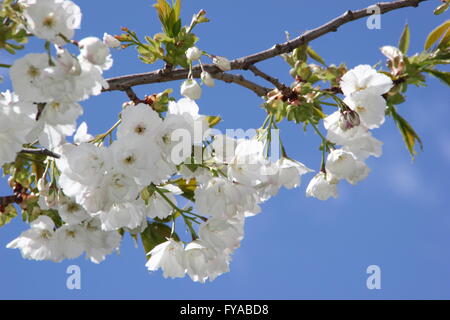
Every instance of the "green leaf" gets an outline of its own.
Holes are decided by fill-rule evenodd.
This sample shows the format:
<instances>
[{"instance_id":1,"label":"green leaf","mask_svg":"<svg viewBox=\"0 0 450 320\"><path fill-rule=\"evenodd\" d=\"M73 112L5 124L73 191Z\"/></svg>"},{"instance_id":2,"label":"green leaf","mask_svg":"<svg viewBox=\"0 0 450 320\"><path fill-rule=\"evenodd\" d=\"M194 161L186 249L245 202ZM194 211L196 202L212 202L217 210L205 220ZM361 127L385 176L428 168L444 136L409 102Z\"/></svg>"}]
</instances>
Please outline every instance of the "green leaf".
<instances>
[{"instance_id":1,"label":"green leaf","mask_svg":"<svg viewBox=\"0 0 450 320\"><path fill-rule=\"evenodd\" d=\"M450 72L446 72L433 69L424 69L424 71L434 76L439 79L445 83L450 86Z\"/></svg>"},{"instance_id":2,"label":"green leaf","mask_svg":"<svg viewBox=\"0 0 450 320\"><path fill-rule=\"evenodd\" d=\"M398 46L401 52L405 54L407 53L409 48L410 42L410 30L408 24L406 24L403 31L399 41L399 45Z\"/></svg>"},{"instance_id":3,"label":"green leaf","mask_svg":"<svg viewBox=\"0 0 450 320\"><path fill-rule=\"evenodd\" d=\"M409 152L414 160L416 153L415 149L416 141L419 145L421 150L423 150L423 144L419 136L408 122L401 116L397 112L395 107L391 106L389 110L397 126L398 127Z\"/></svg>"},{"instance_id":4,"label":"green leaf","mask_svg":"<svg viewBox=\"0 0 450 320\"><path fill-rule=\"evenodd\" d=\"M450 43L450 27L442 38L439 44L438 43L438 48L441 49L445 49L449 47Z\"/></svg>"},{"instance_id":5,"label":"green leaf","mask_svg":"<svg viewBox=\"0 0 450 320\"><path fill-rule=\"evenodd\" d=\"M427 50L431 48L448 30L450 27L450 20L448 20L443 23L434 29L428 36L425 42L424 48Z\"/></svg>"},{"instance_id":6,"label":"green leaf","mask_svg":"<svg viewBox=\"0 0 450 320\"><path fill-rule=\"evenodd\" d=\"M450 1L449 3L448 1L444 3L439 6L433 11L435 15L439 15L443 13L448 10L448 9L450 5Z\"/></svg>"},{"instance_id":7,"label":"green leaf","mask_svg":"<svg viewBox=\"0 0 450 320\"><path fill-rule=\"evenodd\" d=\"M172 30L173 34L175 37L180 33L182 25L182 22L179 18L173 25Z\"/></svg>"},{"instance_id":8,"label":"green leaf","mask_svg":"<svg viewBox=\"0 0 450 320\"><path fill-rule=\"evenodd\" d=\"M307 49L307 54L314 60L325 66L326 66L326 64L324 60L316 51L311 48L313 47L308 46Z\"/></svg>"},{"instance_id":9,"label":"green leaf","mask_svg":"<svg viewBox=\"0 0 450 320\"><path fill-rule=\"evenodd\" d=\"M212 128L216 126L216 125L222 121L222 118L218 116L207 116L206 118L208 122L210 128Z\"/></svg>"},{"instance_id":10,"label":"green leaf","mask_svg":"<svg viewBox=\"0 0 450 320\"><path fill-rule=\"evenodd\" d=\"M170 5L165 1L167 0L157 0L157 3L153 5L156 9L161 22L164 24L169 15L170 15L171 9Z\"/></svg>"},{"instance_id":11,"label":"green leaf","mask_svg":"<svg viewBox=\"0 0 450 320\"><path fill-rule=\"evenodd\" d=\"M4 212L0 212L0 227L1 227L9 223L14 218L18 215L15 206L11 204L9 204L5 209L5 211Z\"/></svg>"},{"instance_id":12,"label":"green leaf","mask_svg":"<svg viewBox=\"0 0 450 320\"><path fill-rule=\"evenodd\" d=\"M292 57L293 57L295 61L306 61L307 59L307 50L308 46L305 44L304 44L299 47L293 50Z\"/></svg>"},{"instance_id":13,"label":"green leaf","mask_svg":"<svg viewBox=\"0 0 450 320\"><path fill-rule=\"evenodd\" d=\"M194 201L195 199L195 191L197 187L197 183L195 178L188 181L185 180L180 178L172 182L172 184L174 184L178 186L183 192L182 196L186 198L187 199ZM193 165L185 165L193 172L195 172L197 168L195 164L191 164Z\"/></svg>"},{"instance_id":14,"label":"green leaf","mask_svg":"<svg viewBox=\"0 0 450 320\"><path fill-rule=\"evenodd\" d=\"M149 224L145 230L141 234L141 238L145 252L148 254L153 248L162 243L167 241L167 238L171 238L171 228L165 224L157 222L152 222L154 223ZM172 236L172 238L178 241L180 237L174 233ZM151 258L147 255L147 259Z\"/></svg>"},{"instance_id":15,"label":"green leaf","mask_svg":"<svg viewBox=\"0 0 450 320\"><path fill-rule=\"evenodd\" d=\"M173 5L173 9L175 14L175 18L178 20L179 20L181 11L181 0L176 0L176 1Z\"/></svg>"}]
</instances>

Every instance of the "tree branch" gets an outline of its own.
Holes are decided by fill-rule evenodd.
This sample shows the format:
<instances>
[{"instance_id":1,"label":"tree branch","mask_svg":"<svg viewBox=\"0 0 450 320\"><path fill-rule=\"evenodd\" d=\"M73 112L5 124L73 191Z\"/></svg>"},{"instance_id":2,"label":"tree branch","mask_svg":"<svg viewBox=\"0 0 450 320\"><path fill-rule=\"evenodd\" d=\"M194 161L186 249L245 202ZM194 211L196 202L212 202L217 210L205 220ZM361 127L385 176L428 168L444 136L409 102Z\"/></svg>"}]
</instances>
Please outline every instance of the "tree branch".
<instances>
[{"instance_id":1,"label":"tree branch","mask_svg":"<svg viewBox=\"0 0 450 320\"><path fill-rule=\"evenodd\" d=\"M382 14L398 9L408 7L417 7L420 3L429 0L398 0L391 2L381 2L363 9L357 10L348 10L340 16L330 21L315 29L307 31L299 37L281 44L276 44L270 49L237 59L232 61L232 69L240 69L247 65L252 64L275 57L281 54L290 52L302 45L331 32L336 32L339 27L349 22L369 16L373 14L373 9L376 5L379 9L381 15Z\"/></svg>"},{"instance_id":2,"label":"tree branch","mask_svg":"<svg viewBox=\"0 0 450 320\"><path fill-rule=\"evenodd\" d=\"M61 156L49 150L45 149L23 149L18 153L25 154L29 154L42 155L54 158L59 159Z\"/></svg>"},{"instance_id":3,"label":"tree branch","mask_svg":"<svg viewBox=\"0 0 450 320\"><path fill-rule=\"evenodd\" d=\"M216 79L218 79L228 83L235 83L244 87L256 93L258 96L263 97L267 95L272 89L261 86L244 78L242 75L236 75L227 73L219 72L211 75Z\"/></svg>"},{"instance_id":4,"label":"tree branch","mask_svg":"<svg viewBox=\"0 0 450 320\"><path fill-rule=\"evenodd\" d=\"M260 77L271 83L280 91L286 94L288 94L292 92L291 88L288 87L282 83L277 79L263 72L255 66L253 65L249 65L248 67L246 66L245 65L244 70L248 69L249 70L256 76Z\"/></svg>"},{"instance_id":5,"label":"tree branch","mask_svg":"<svg viewBox=\"0 0 450 320\"><path fill-rule=\"evenodd\" d=\"M125 91L130 98L131 99L129 88L140 85L173 81L186 79L190 70L184 69L176 69L172 71L165 71L161 69L153 72L129 75L108 79L109 87L108 89L104 89L105 92L110 91ZM235 75L223 72L218 68L212 65L205 65L204 68L216 79L224 81L228 83L235 83L253 91L259 96L265 96L271 89L263 87L246 79L241 75ZM200 67L195 67L192 74L192 76L199 79L202 71Z\"/></svg>"},{"instance_id":6,"label":"tree branch","mask_svg":"<svg viewBox=\"0 0 450 320\"><path fill-rule=\"evenodd\" d=\"M315 29L307 31L298 37L284 43L275 45L271 48L254 54L236 59L230 62L232 70L244 70L254 64L292 51L296 48L331 32L337 31L339 27L349 22L363 18L372 15L374 11L372 9L377 6L381 15L397 9L408 7L416 7L422 2L428 0L398 0L391 2L381 2L363 9L357 10L349 10L340 16L330 21ZM169 69L165 68L151 72L124 76L108 79L109 87L103 91L125 91L129 88L140 85L165 82L176 80L186 79L189 73L189 69ZM217 79L238 84L247 88L253 91L260 96L264 96L270 89L262 87L245 79L241 76L237 76L221 72L219 68L212 64L208 64L203 67ZM194 77L200 77L201 72L201 68L198 66L192 69Z\"/></svg>"}]
</instances>

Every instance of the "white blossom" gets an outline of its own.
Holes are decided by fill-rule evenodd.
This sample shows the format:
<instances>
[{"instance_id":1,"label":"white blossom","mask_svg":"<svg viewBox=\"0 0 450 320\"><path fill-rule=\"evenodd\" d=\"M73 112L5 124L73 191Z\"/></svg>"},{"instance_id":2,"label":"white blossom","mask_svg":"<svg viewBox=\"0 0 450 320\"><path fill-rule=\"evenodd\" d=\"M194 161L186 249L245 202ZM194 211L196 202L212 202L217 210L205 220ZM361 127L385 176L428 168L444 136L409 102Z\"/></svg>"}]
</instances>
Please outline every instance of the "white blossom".
<instances>
[{"instance_id":1,"label":"white blossom","mask_svg":"<svg viewBox=\"0 0 450 320\"><path fill-rule=\"evenodd\" d=\"M109 47L110 48L117 48L121 46L121 42L113 36L107 33L104 33L103 39L103 43Z\"/></svg>"},{"instance_id":2,"label":"white blossom","mask_svg":"<svg viewBox=\"0 0 450 320\"><path fill-rule=\"evenodd\" d=\"M32 222L29 229L25 231L17 238L5 246L11 249L19 249L24 259L37 260L60 260L59 249L59 243L55 239L54 230L55 226L53 221L47 216L40 216Z\"/></svg>"},{"instance_id":3,"label":"white blossom","mask_svg":"<svg viewBox=\"0 0 450 320\"><path fill-rule=\"evenodd\" d=\"M382 54L386 56L389 60L393 61L404 58L403 57L403 53L397 48L393 46L384 46L380 49L382 53Z\"/></svg>"},{"instance_id":4,"label":"white blossom","mask_svg":"<svg viewBox=\"0 0 450 320\"><path fill-rule=\"evenodd\" d=\"M21 101L40 102L46 102L50 97L42 92L42 83L44 70L49 67L49 59L47 54L36 54L32 53L27 55L24 57L16 60L10 69L10 76L15 92L19 97Z\"/></svg>"},{"instance_id":5,"label":"white blossom","mask_svg":"<svg viewBox=\"0 0 450 320\"><path fill-rule=\"evenodd\" d=\"M130 106L126 108L121 112L121 116L122 122L118 128L117 135L119 139L128 138L134 139L140 137L150 140L153 139L156 133L160 128L162 124L162 120L159 116L150 106L141 103L135 106Z\"/></svg>"},{"instance_id":6,"label":"white blossom","mask_svg":"<svg viewBox=\"0 0 450 320\"><path fill-rule=\"evenodd\" d=\"M88 37L79 41L80 55L82 59L89 62L94 65L99 66L101 69L106 70L110 69L113 63L110 53L109 47L98 38L94 37Z\"/></svg>"},{"instance_id":7,"label":"white blossom","mask_svg":"<svg viewBox=\"0 0 450 320\"><path fill-rule=\"evenodd\" d=\"M205 71L204 70L201 74L201 79L204 84L209 87L214 87L215 85L215 81L211 74Z\"/></svg>"},{"instance_id":8,"label":"white blossom","mask_svg":"<svg viewBox=\"0 0 450 320\"><path fill-rule=\"evenodd\" d=\"M187 98L194 100L196 100L200 99L202 92L202 90L200 86L195 79L187 79L182 83L181 88L181 95L182 95Z\"/></svg>"},{"instance_id":9,"label":"white blossom","mask_svg":"<svg viewBox=\"0 0 450 320\"><path fill-rule=\"evenodd\" d=\"M165 219L172 213L173 209L166 199L163 198L159 193L155 191L150 197L148 204L146 208L146 215L150 218L154 219L155 218ZM174 195L170 191L163 194L175 205L177 205L177 201Z\"/></svg>"},{"instance_id":10,"label":"white blossom","mask_svg":"<svg viewBox=\"0 0 450 320\"><path fill-rule=\"evenodd\" d=\"M200 59L202 55L202 51L196 47L192 47L186 50L186 56L189 60L193 61L198 60Z\"/></svg>"},{"instance_id":11,"label":"white blossom","mask_svg":"<svg viewBox=\"0 0 450 320\"><path fill-rule=\"evenodd\" d=\"M6 163L14 161L17 153L22 149L22 145L30 141L29 135L35 125L35 122L31 113L35 107L31 103L19 101L16 95L8 91L0 93L0 166Z\"/></svg>"},{"instance_id":12,"label":"white blossom","mask_svg":"<svg viewBox=\"0 0 450 320\"><path fill-rule=\"evenodd\" d=\"M90 134L88 132L88 127L86 122L82 122L75 133L74 138L74 143L77 144L86 143L90 141L95 138Z\"/></svg>"},{"instance_id":13,"label":"white blossom","mask_svg":"<svg viewBox=\"0 0 450 320\"><path fill-rule=\"evenodd\" d=\"M280 185L284 186L285 188L290 189L298 187L301 183L301 176L305 174L313 171L305 166L305 165L297 161L284 157L277 161L278 171L278 177Z\"/></svg>"},{"instance_id":14,"label":"white blossom","mask_svg":"<svg viewBox=\"0 0 450 320\"><path fill-rule=\"evenodd\" d=\"M370 170L365 163L361 161L356 159L353 154L344 150L340 149L334 149L328 156L326 164L326 171L331 174L338 179L346 179L349 183L355 184L360 181L364 180L369 174Z\"/></svg>"},{"instance_id":15,"label":"white blossom","mask_svg":"<svg viewBox=\"0 0 450 320\"><path fill-rule=\"evenodd\" d=\"M330 179L331 181L328 180L326 174L323 172L319 172L310 182L307 188L306 193L307 197L313 197L323 201L327 200L331 197L336 198L338 197L337 185L337 181L334 179Z\"/></svg>"},{"instance_id":16,"label":"white blossom","mask_svg":"<svg viewBox=\"0 0 450 320\"><path fill-rule=\"evenodd\" d=\"M213 63L223 71L227 71L231 70L231 63L227 58L219 56L214 56L213 59Z\"/></svg>"},{"instance_id":17,"label":"white blossom","mask_svg":"<svg viewBox=\"0 0 450 320\"><path fill-rule=\"evenodd\" d=\"M106 256L110 254L115 250L118 250L121 242L122 237L118 231L101 231L101 224L100 220L95 218L90 220L85 223L86 234L88 240L86 246L86 254L89 259L94 263L99 263L105 260Z\"/></svg>"},{"instance_id":18,"label":"white blossom","mask_svg":"<svg viewBox=\"0 0 450 320\"><path fill-rule=\"evenodd\" d=\"M149 252L150 257L146 264L149 271L155 271L161 268L162 269L164 278L184 278L186 269L185 264L185 254L184 249L182 243L176 241L172 239L165 242L158 245Z\"/></svg>"},{"instance_id":19,"label":"white blossom","mask_svg":"<svg viewBox=\"0 0 450 320\"><path fill-rule=\"evenodd\" d=\"M83 254L87 245L87 237L86 230L82 226L78 225L64 225L57 229L55 233L55 238L58 243L63 258L69 259L73 259L77 258Z\"/></svg>"},{"instance_id":20,"label":"white blossom","mask_svg":"<svg viewBox=\"0 0 450 320\"><path fill-rule=\"evenodd\" d=\"M204 283L207 278L212 274L216 273L217 271L212 262L213 262L219 254L214 250L209 248L203 244L201 240L193 241L186 245L185 250L185 261L187 274L190 276L193 281L197 282Z\"/></svg>"},{"instance_id":21,"label":"white blossom","mask_svg":"<svg viewBox=\"0 0 450 320\"><path fill-rule=\"evenodd\" d=\"M135 202L115 203L107 209L99 212L95 216L99 218L101 222L101 226L103 231L109 231L118 230L125 227L130 229L134 229L139 227L143 222L145 214L145 210L144 205L141 201L133 201Z\"/></svg>"},{"instance_id":22,"label":"white blossom","mask_svg":"<svg viewBox=\"0 0 450 320\"><path fill-rule=\"evenodd\" d=\"M234 250L240 246L240 243L243 238L243 225L237 224L233 224L223 219L216 218L212 218L207 221L201 224L199 230L199 236L202 241L208 246L218 251L228 249Z\"/></svg>"},{"instance_id":23,"label":"white blossom","mask_svg":"<svg viewBox=\"0 0 450 320\"><path fill-rule=\"evenodd\" d=\"M199 213L206 215L210 215L214 217L225 218L232 218L248 211L254 211L256 206L256 196L255 191L253 188L236 183L234 183L224 178L217 177L211 179L206 183L201 185L195 190L196 208Z\"/></svg>"},{"instance_id":24,"label":"white blossom","mask_svg":"<svg viewBox=\"0 0 450 320\"><path fill-rule=\"evenodd\" d=\"M86 211L82 206L78 204L74 201L69 198L64 197L60 197L59 201L58 212L63 221L70 225L77 225L90 218L89 214Z\"/></svg>"},{"instance_id":25,"label":"white blossom","mask_svg":"<svg viewBox=\"0 0 450 320\"><path fill-rule=\"evenodd\" d=\"M363 92L356 92L350 96L345 98L344 101L351 109L357 112L359 116L361 121L368 129L372 129L380 127L384 123L385 119L385 114L387 106L384 98L371 92L371 89L368 89Z\"/></svg>"},{"instance_id":26,"label":"white blossom","mask_svg":"<svg viewBox=\"0 0 450 320\"><path fill-rule=\"evenodd\" d=\"M71 39L74 35L74 30L80 28L81 16L81 12L79 7L74 2L65 0L38 0L34 1L29 1L23 13L26 20L29 31L38 37L55 43L59 45L65 45L65 40L59 35L63 35L67 39Z\"/></svg>"},{"instance_id":27,"label":"white blossom","mask_svg":"<svg viewBox=\"0 0 450 320\"><path fill-rule=\"evenodd\" d=\"M378 72L372 67L368 65L360 65L350 70L341 78L340 86L344 94L348 97L357 92L361 94L368 93L371 95L376 95L380 96L388 92L392 88L393 84L391 79L387 76L383 74Z\"/></svg>"}]
</instances>

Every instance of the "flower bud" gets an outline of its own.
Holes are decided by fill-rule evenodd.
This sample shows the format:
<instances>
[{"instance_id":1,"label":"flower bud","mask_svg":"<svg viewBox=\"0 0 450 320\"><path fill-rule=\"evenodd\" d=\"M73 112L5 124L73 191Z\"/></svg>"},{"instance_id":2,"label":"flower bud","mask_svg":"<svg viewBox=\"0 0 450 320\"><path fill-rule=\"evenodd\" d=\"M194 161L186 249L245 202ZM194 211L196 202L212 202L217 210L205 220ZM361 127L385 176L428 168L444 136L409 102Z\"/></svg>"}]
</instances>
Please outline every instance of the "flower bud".
<instances>
[{"instance_id":1,"label":"flower bud","mask_svg":"<svg viewBox=\"0 0 450 320\"><path fill-rule=\"evenodd\" d=\"M214 87L215 83L214 79L211 75L211 74L205 71L204 70L201 74L201 79L206 86L210 87Z\"/></svg>"},{"instance_id":2,"label":"flower bud","mask_svg":"<svg viewBox=\"0 0 450 320\"><path fill-rule=\"evenodd\" d=\"M186 56L189 60L193 61L198 60L200 59L202 55L202 51L196 47L190 47L186 52Z\"/></svg>"},{"instance_id":3,"label":"flower bud","mask_svg":"<svg viewBox=\"0 0 450 320\"><path fill-rule=\"evenodd\" d=\"M120 47L121 43L120 41L113 36L107 33L104 33L103 39L103 43L109 47L110 48L116 48Z\"/></svg>"},{"instance_id":4,"label":"flower bud","mask_svg":"<svg viewBox=\"0 0 450 320\"><path fill-rule=\"evenodd\" d=\"M382 54L386 56L388 59L393 61L400 58L403 58L403 54L398 48L391 46L384 46L380 49L382 53Z\"/></svg>"},{"instance_id":5,"label":"flower bud","mask_svg":"<svg viewBox=\"0 0 450 320\"><path fill-rule=\"evenodd\" d=\"M226 58L225 57L215 56L213 59L213 63L223 71L227 71L231 70L231 65L230 61Z\"/></svg>"},{"instance_id":6,"label":"flower bud","mask_svg":"<svg viewBox=\"0 0 450 320\"><path fill-rule=\"evenodd\" d=\"M341 113L341 117L339 119L339 124L340 128L344 131L348 130L352 128L360 125L360 118L358 114L358 113L352 110L346 110Z\"/></svg>"},{"instance_id":7,"label":"flower bud","mask_svg":"<svg viewBox=\"0 0 450 320\"><path fill-rule=\"evenodd\" d=\"M398 48L391 46L385 46L380 49L384 56L385 55L388 59L388 66L391 70L394 75L399 75L403 72L405 67L403 54Z\"/></svg>"},{"instance_id":8,"label":"flower bud","mask_svg":"<svg viewBox=\"0 0 450 320\"><path fill-rule=\"evenodd\" d=\"M193 100L199 100L201 96L202 90L199 84L198 84L196 80L192 79L186 79L181 86L181 94L184 96Z\"/></svg>"}]
</instances>

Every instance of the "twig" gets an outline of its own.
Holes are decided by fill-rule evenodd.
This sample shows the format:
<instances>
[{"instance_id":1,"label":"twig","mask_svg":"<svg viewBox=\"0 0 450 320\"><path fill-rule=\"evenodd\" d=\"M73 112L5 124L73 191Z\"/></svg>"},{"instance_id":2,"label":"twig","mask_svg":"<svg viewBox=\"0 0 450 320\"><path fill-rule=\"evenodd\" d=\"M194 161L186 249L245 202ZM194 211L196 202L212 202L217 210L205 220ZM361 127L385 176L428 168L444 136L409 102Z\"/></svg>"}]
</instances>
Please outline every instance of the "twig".
<instances>
[{"instance_id":1,"label":"twig","mask_svg":"<svg viewBox=\"0 0 450 320\"><path fill-rule=\"evenodd\" d=\"M108 79L109 87L108 89L104 89L105 92L118 90L126 92L131 100L131 98L127 91L129 88L140 85L165 82L186 79L190 70L184 69L176 69L172 71L162 72L163 69L149 73L135 74ZM221 72L221 70L211 65L205 65L205 70L209 72L214 78L230 83L235 83L245 87L253 91L259 96L264 96L271 90L261 86L246 79L240 75L235 75ZM194 78L200 78L202 70L200 68L193 68L193 72L192 74Z\"/></svg>"},{"instance_id":2,"label":"twig","mask_svg":"<svg viewBox=\"0 0 450 320\"><path fill-rule=\"evenodd\" d=\"M61 157L60 155L53 152L47 149L23 149L18 153L25 154L29 154L42 155L58 159Z\"/></svg>"},{"instance_id":3,"label":"twig","mask_svg":"<svg viewBox=\"0 0 450 320\"><path fill-rule=\"evenodd\" d=\"M358 10L349 10L340 16L330 21L315 29L308 31L296 38L281 44L276 44L272 48L230 61L232 70L243 70L247 67L254 64L292 51L296 48L331 32L337 31L339 27L349 22L363 18L373 14L374 5ZM186 79L189 73L189 69L171 69L166 68L146 73L123 76L109 79L109 88L103 91L124 91L129 88L140 85ZM206 71L215 74L216 79L239 84L257 93L260 97L268 90L239 76L225 74L219 77L218 74L222 71L212 64L203 65ZM380 15L397 9L408 7L416 7L422 2L428 0L398 0L391 2L382 2L375 5L379 8ZM192 69L193 75L198 78L202 68L198 66Z\"/></svg>"},{"instance_id":4,"label":"twig","mask_svg":"<svg viewBox=\"0 0 450 320\"><path fill-rule=\"evenodd\" d=\"M143 100L139 99L134 91L131 87L129 87L124 90L127 95L129 98L133 103L138 104L143 102Z\"/></svg>"},{"instance_id":5,"label":"twig","mask_svg":"<svg viewBox=\"0 0 450 320\"><path fill-rule=\"evenodd\" d=\"M253 75L260 77L273 84L279 91L283 92L283 94L287 96L291 94L292 94L292 89L282 83L277 79L263 72L255 66L254 65L244 66L244 70L248 69L249 70L255 74Z\"/></svg>"},{"instance_id":6,"label":"twig","mask_svg":"<svg viewBox=\"0 0 450 320\"><path fill-rule=\"evenodd\" d=\"M349 22L363 18L372 15L374 6L378 7L380 14L383 14L398 9L406 7L417 7L421 2L428 1L426 0L397 0L399 1L377 3L366 8L358 10L349 10L340 16L330 21L315 29L308 31L296 38L281 44L277 44L267 50L234 60L231 64L232 69L240 69L247 65L254 64L258 62L272 58L281 54L290 52L302 45L331 32L336 32L339 27Z\"/></svg>"},{"instance_id":7,"label":"twig","mask_svg":"<svg viewBox=\"0 0 450 320\"><path fill-rule=\"evenodd\" d=\"M258 96L263 97L267 95L271 90L271 89L261 86L244 78L242 75L237 75L226 73L220 72L222 73L216 73L211 75L216 79L218 79L228 83L235 83L244 87L256 93Z\"/></svg>"}]
</instances>

